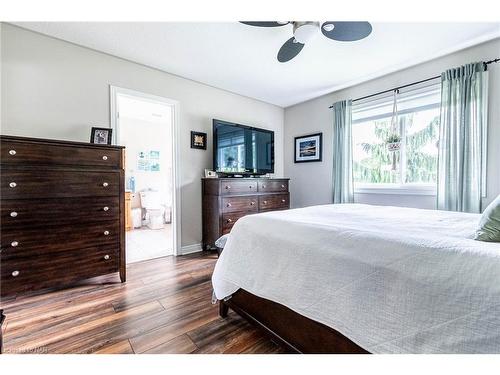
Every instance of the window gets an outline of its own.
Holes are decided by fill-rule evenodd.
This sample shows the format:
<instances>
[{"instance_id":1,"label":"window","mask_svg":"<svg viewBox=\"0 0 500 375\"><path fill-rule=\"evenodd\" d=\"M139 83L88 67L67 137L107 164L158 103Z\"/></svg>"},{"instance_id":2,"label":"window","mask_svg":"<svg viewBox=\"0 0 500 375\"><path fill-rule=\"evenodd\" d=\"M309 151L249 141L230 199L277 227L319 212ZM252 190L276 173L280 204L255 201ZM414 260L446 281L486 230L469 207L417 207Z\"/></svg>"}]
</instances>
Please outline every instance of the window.
<instances>
[{"instance_id":1,"label":"window","mask_svg":"<svg viewBox=\"0 0 500 375\"><path fill-rule=\"evenodd\" d=\"M440 107L440 85L435 83L426 86L414 87L398 95L397 100L398 113L397 122L392 127L393 101L393 95L357 102L353 107L353 170L355 190L359 192L365 189L386 189L406 191L410 193L423 192L433 192L436 188Z\"/></svg>"}]
</instances>

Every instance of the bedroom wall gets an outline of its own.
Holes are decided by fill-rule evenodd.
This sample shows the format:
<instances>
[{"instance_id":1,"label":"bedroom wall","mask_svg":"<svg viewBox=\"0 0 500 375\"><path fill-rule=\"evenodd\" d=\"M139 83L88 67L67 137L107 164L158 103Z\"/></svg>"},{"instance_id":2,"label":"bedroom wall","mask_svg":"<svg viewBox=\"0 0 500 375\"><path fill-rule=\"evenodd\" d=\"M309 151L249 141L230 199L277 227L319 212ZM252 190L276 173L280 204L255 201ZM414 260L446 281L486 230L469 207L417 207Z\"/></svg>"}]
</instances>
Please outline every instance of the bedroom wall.
<instances>
[{"instance_id":1,"label":"bedroom wall","mask_svg":"<svg viewBox=\"0 0 500 375\"><path fill-rule=\"evenodd\" d=\"M333 113L328 107L334 102L350 98L354 99L398 86L438 75L446 69L474 61L491 60L500 56L500 38L495 40L479 45L400 71L305 102L289 107L285 109L284 158L285 164L285 175L291 178L291 207L301 207L311 205L332 203L332 129ZM500 137L500 64L491 64L487 67L490 72L489 83L489 117L488 140L487 195L483 202L483 208L500 193L500 159L498 150ZM421 208L435 208L435 196L423 195L368 194L355 194L355 201L359 203L406 206ZM323 162L294 164L294 137L323 131Z\"/></svg>"},{"instance_id":2,"label":"bedroom wall","mask_svg":"<svg viewBox=\"0 0 500 375\"><path fill-rule=\"evenodd\" d=\"M276 176L283 177L283 134L284 112L283 108L215 88L125 60L3 23L1 27L1 69L2 79L1 94L1 134L50 138L79 141L89 141L91 126L110 127L109 84L169 98L180 102L181 149L180 156L182 227L182 245L193 251L201 241L201 178L205 168L212 168L212 150L211 145L212 117L275 130ZM190 130L202 131L209 134L208 147L205 151L190 149Z\"/></svg>"}]
</instances>

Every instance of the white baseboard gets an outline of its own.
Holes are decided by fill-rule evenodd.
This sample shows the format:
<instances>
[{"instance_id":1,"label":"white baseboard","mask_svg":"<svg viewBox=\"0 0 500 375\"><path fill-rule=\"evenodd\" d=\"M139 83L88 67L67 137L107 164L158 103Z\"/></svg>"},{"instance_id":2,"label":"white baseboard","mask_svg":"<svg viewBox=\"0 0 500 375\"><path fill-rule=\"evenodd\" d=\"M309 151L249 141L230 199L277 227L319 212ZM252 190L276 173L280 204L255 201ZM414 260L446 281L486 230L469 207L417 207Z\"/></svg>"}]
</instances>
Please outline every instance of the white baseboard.
<instances>
[{"instance_id":1,"label":"white baseboard","mask_svg":"<svg viewBox=\"0 0 500 375\"><path fill-rule=\"evenodd\" d=\"M196 244L195 244L184 246L181 247L181 253L178 255L185 255L202 251L202 248L200 243Z\"/></svg>"}]
</instances>

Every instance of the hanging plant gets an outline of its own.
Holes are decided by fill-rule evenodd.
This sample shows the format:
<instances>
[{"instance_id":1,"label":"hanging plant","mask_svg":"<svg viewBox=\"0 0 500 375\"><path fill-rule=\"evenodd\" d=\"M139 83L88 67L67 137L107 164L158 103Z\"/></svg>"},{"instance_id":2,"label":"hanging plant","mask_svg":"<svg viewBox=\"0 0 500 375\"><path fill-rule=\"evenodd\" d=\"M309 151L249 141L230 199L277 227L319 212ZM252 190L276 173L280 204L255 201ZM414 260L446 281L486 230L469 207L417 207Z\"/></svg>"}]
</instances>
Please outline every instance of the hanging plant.
<instances>
[{"instance_id":1,"label":"hanging plant","mask_svg":"<svg viewBox=\"0 0 500 375\"><path fill-rule=\"evenodd\" d=\"M397 133L398 123L397 95L399 94L399 90L396 89L394 92L393 105L393 111L391 121L391 133L386 140L387 146L389 152L394 152L400 150L401 146L401 136ZM396 168L396 159L394 154L393 157L393 170L397 169Z\"/></svg>"},{"instance_id":2,"label":"hanging plant","mask_svg":"<svg viewBox=\"0 0 500 375\"><path fill-rule=\"evenodd\" d=\"M401 136L398 134L390 134L386 141L388 151L391 152L399 151L401 147Z\"/></svg>"}]
</instances>

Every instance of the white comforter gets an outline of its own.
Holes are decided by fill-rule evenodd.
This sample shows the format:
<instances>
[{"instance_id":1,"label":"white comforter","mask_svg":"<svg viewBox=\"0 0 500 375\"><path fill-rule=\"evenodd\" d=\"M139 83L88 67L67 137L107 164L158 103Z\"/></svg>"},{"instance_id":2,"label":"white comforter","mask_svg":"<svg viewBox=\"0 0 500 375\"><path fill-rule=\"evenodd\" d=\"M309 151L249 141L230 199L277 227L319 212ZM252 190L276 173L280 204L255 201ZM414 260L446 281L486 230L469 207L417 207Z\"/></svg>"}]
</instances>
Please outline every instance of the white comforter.
<instances>
[{"instance_id":1,"label":"white comforter","mask_svg":"<svg viewBox=\"0 0 500 375\"><path fill-rule=\"evenodd\" d=\"M500 353L500 244L480 242L472 239L480 215L430 210L350 204L318 206L247 216L238 220L216 265L212 280L216 297L221 300L242 288L258 296L278 302L305 316L334 328L368 351L375 353Z\"/></svg>"}]
</instances>

